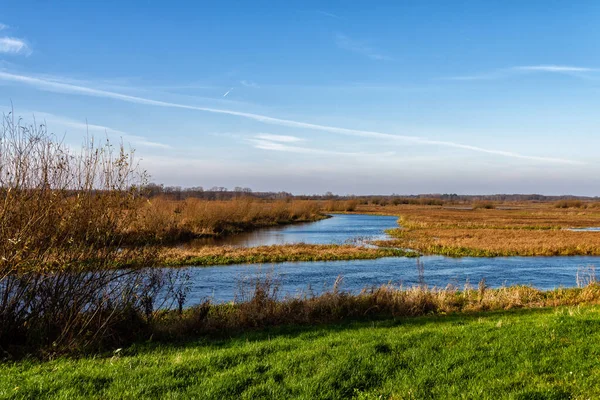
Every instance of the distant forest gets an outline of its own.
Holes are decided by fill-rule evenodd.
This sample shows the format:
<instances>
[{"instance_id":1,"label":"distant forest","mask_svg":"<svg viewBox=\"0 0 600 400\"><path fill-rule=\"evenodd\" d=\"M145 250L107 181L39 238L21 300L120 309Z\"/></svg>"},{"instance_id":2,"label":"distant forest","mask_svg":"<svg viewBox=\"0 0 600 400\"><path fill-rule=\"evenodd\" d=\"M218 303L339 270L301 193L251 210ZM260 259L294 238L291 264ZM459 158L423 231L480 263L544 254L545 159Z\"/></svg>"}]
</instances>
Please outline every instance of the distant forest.
<instances>
[{"instance_id":1,"label":"distant forest","mask_svg":"<svg viewBox=\"0 0 600 400\"><path fill-rule=\"evenodd\" d=\"M210 200L227 200L244 196L260 199L293 199L316 200L348 200L355 199L365 203L382 204L442 204L481 201L520 202L526 201L535 202L549 202L563 200L582 200L599 201L600 197L566 195L552 196L537 194L510 194L476 195L443 194L439 193L408 195L393 194L389 195L339 195L328 192L323 194L301 195L294 195L288 192L256 192L246 187L235 187L231 189L224 187L213 187L205 189L200 186L189 187L173 186L166 186L161 184L151 183L145 186L146 192L149 197L162 196L175 200L182 200L188 198L196 198Z\"/></svg>"}]
</instances>

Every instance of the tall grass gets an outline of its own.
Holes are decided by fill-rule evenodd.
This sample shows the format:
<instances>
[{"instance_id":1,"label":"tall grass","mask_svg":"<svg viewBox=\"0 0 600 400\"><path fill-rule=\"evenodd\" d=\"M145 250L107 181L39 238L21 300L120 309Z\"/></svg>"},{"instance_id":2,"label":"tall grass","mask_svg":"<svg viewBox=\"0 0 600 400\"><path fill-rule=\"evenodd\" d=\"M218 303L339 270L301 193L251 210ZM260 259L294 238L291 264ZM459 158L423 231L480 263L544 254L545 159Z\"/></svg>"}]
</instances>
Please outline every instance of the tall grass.
<instances>
[{"instance_id":1,"label":"tall grass","mask_svg":"<svg viewBox=\"0 0 600 400\"><path fill-rule=\"evenodd\" d=\"M329 200L324 202L322 207L324 211L333 212L351 212L355 211L360 203L359 200L353 199L349 200Z\"/></svg>"},{"instance_id":2,"label":"tall grass","mask_svg":"<svg viewBox=\"0 0 600 400\"><path fill-rule=\"evenodd\" d=\"M463 288L452 286L444 288L429 287L425 284L409 287L386 285L365 289L357 295L342 291L343 281L340 276L330 291L317 296L309 291L305 295L281 298L278 279L269 274L249 280L246 284L238 289L237 301L226 304L213 304L207 300L203 304L186 310L181 314L163 311L155 320L153 331L156 338L171 339L175 337L192 336L200 334L218 334L270 326L316 324L351 319L401 317L437 314L464 313L521 308L535 308L600 303L600 286L582 270L583 287L542 291L529 286L515 286L492 289L487 287L483 279L476 288L467 283Z\"/></svg>"},{"instance_id":3,"label":"tall grass","mask_svg":"<svg viewBox=\"0 0 600 400\"><path fill-rule=\"evenodd\" d=\"M131 242L154 242L163 243L210 235L224 235L272 225L306 221L313 221L324 217L319 212L318 203L304 200L280 200L268 201L247 197L242 197L224 201L212 201L193 198L188 198L184 200L172 200L159 196L147 200L138 214L138 218L131 223L128 229L128 234Z\"/></svg>"}]
</instances>

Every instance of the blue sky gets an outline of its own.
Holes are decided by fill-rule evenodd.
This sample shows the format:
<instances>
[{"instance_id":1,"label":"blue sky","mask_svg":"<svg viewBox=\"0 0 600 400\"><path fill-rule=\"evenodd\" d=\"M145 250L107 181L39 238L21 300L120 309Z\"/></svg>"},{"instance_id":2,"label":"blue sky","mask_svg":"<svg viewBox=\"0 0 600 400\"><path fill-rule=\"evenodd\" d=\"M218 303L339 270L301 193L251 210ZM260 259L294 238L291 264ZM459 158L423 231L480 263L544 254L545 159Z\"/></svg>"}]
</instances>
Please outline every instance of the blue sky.
<instances>
[{"instance_id":1,"label":"blue sky","mask_svg":"<svg viewBox=\"0 0 600 400\"><path fill-rule=\"evenodd\" d=\"M82 142L87 130L93 135L129 142L154 181L169 185L244 187L298 193L380 194L443 193L528 193L600 195L600 59L599 1L523 1L257 2L101 2L0 0L0 111L14 110L27 120L45 120L50 130L74 146Z\"/></svg>"}]
</instances>

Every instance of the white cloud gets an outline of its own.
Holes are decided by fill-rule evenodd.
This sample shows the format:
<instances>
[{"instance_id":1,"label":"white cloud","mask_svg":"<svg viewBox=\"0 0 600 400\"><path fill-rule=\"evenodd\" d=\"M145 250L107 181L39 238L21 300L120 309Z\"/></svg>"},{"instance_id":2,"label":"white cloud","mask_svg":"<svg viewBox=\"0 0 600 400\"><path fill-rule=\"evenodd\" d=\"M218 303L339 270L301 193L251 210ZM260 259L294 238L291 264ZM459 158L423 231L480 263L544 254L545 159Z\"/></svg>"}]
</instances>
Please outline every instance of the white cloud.
<instances>
[{"instance_id":1,"label":"white cloud","mask_svg":"<svg viewBox=\"0 0 600 400\"><path fill-rule=\"evenodd\" d=\"M272 141L275 142L280 142L289 143L302 141L303 139L298 137L286 135L277 135L265 133L262 133L255 136L255 138L259 139Z\"/></svg>"},{"instance_id":2,"label":"white cloud","mask_svg":"<svg viewBox=\"0 0 600 400\"><path fill-rule=\"evenodd\" d=\"M529 71L554 72L560 73L577 72L591 72L596 71L596 69L584 67L571 66L553 65L537 65L533 66L521 66L513 67L512 70Z\"/></svg>"},{"instance_id":3,"label":"white cloud","mask_svg":"<svg viewBox=\"0 0 600 400\"><path fill-rule=\"evenodd\" d=\"M462 76L457 76L448 78L446 79L463 81L476 80L492 80L506 78L518 74L533 72L541 72L565 74L573 75L579 73L591 73L600 71L600 69L586 67L559 65L529 65L527 66L516 66L483 73L479 74Z\"/></svg>"},{"instance_id":4,"label":"white cloud","mask_svg":"<svg viewBox=\"0 0 600 400\"><path fill-rule=\"evenodd\" d=\"M245 80L241 80L240 83L240 84L246 87L257 89L261 87L260 86L254 82Z\"/></svg>"},{"instance_id":5,"label":"white cloud","mask_svg":"<svg viewBox=\"0 0 600 400\"><path fill-rule=\"evenodd\" d=\"M335 37L335 43L339 48L353 52L367 57L374 60L385 61L393 60L392 58L386 55L382 54L369 46L364 42L351 39L345 35L338 33Z\"/></svg>"},{"instance_id":6,"label":"white cloud","mask_svg":"<svg viewBox=\"0 0 600 400\"><path fill-rule=\"evenodd\" d=\"M249 141L253 143L254 147L260 149L274 151L297 153L301 154L324 155L350 156L354 157L359 156L377 157L394 155L394 152L381 153L375 154L371 153L353 152L343 152L323 149L293 146L279 142L275 142L268 140L253 139Z\"/></svg>"},{"instance_id":7,"label":"white cloud","mask_svg":"<svg viewBox=\"0 0 600 400\"><path fill-rule=\"evenodd\" d=\"M29 47L25 41L21 39L9 37L0 37L0 53L15 54L22 54L28 55L32 52Z\"/></svg>"},{"instance_id":8,"label":"white cloud","mask_svg":"<svg viewBox=\"0 0 600 400\"><path fill-rule=\"evenodd\" d=\"M0 24L0 31L4 30L9 28L9 26L5 24L1 23Z\"/></svg>"},{"instance_id":9,"label":"white cloud","mask_svg":"<svg viewBox=\"0 0 600 400\"><path fill-rule=\"evenodd\" d=\"M398 135L380 132L345 128L272 117L264 115L231 110L197 106L156 100L109 91L43 79L31 76L13 74L0 71L0 80L24 84L48 91L114 99L132 103L162 107L192 110L218 114L235 116L273 125L307 129L344 135L416 144L461 149L482 153L540 162L579 165L585 164L579 161L552 157L532 156L510 151L491 149L456 142L433 140L417 136Z\"/></svg>"}]
</instances>

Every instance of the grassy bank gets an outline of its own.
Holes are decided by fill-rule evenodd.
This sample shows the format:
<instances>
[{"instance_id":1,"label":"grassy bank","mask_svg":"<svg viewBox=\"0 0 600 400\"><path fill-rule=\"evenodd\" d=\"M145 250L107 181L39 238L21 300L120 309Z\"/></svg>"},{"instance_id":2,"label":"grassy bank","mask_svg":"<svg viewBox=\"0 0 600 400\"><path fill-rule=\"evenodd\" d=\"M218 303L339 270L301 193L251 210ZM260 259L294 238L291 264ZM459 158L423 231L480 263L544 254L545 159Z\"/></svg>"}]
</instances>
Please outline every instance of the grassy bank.
<instances>
[{"instance_id":1,"label":"grassy bank","mask_svg":"<svg viewBox=\"0 0 600 400\"><path fill-rule=\"evenodd\" d=\"M198 266L225 265L243 263L272 263L292 261L332 261L366 259L372 259L386 257L395 257L406 256L413 257L418 255L417 253L395 248L371 248L349 245L323 245L301 244L292 244L288 245L277 245L242 248L226 246L210 246L190 249L166 247L159 250L160 258L165 266L186 266L191 265Z\"/></svg>"},{"instance_id":2,"label":"grassy bank","mask_svg":"<svg viewBox=\"0 0 600 400\"><path fill-rule=\"evenodd\" d=\"M405 318L303 327L287 327L245 334L221 340L204 339L177 344L147 344L128 348L100 357L73 359L62 358L48 362L27 361L0 364L0 398L136 398L271 399L294 398L420 399L425 398L486 398L545 399L594 398L600 396L600 370L597 365L600 349L600 309L597 305L551 309L508 311L437 317Z\"/></svg>"}]
</instances>

